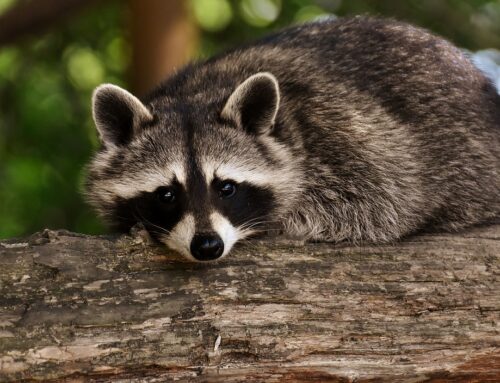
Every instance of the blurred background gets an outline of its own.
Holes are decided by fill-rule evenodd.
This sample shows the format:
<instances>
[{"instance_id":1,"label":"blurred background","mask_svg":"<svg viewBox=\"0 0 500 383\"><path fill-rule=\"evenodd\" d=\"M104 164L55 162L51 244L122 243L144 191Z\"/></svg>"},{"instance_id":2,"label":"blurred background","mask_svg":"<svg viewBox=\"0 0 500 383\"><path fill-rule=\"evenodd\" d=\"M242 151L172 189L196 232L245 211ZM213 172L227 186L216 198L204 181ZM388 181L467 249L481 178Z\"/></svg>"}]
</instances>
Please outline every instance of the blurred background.
<instances>
[{"instance_id":1,"label":"blurred background","mask_svg":"<svg viewBox=\"0 0 500 383\"><path fill-rule=\"evenodd\" d=\"M83 167L99 144L91 118L90 98L93 88L103 82L112 82L142 95L152 86L190 59L203 58L288 25L324 17L366 14L390 16L425 27L451 40L457 45L474 52L481 51L476 57L478 64L495 75L500 85L500 68L493 63L499 58L500 39L500 0L412 0L408 1L338 0L131 0L127 1L85 0L0 0L0 238L25 235L44 228L62 228L85 233L101 233L105 231L91 210L86 206L80 193L83 176Z\"/></svg>"}]
</instances>

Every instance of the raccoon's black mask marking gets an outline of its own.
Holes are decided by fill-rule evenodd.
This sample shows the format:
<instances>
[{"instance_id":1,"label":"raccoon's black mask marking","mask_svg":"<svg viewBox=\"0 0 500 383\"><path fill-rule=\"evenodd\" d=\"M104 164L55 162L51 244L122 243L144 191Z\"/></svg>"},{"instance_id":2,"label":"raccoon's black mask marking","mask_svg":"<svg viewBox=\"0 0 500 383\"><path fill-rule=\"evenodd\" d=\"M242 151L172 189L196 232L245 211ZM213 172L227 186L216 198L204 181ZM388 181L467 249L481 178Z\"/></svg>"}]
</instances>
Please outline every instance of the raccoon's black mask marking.
<instances>
[{"instance_id":1,"label":"raccoon's black mask marking","mask_svg":"<svg viewBox=\"0 0 500 383\"><path fill-rule=\"evenodd\" d=\"M223 182L217 179L212 182L209 194L207 188L193 189L190 196L178 182L168 186L176 192L176 201L170 204L162 202L159 198L157 192L144 192L134 198L126 200L122 199L117 200L113 214L113 220L116 224L116 228L122 231L127 231L137 222L143 223L147 230L157 239L159 235L168 233L179 221L184 214L191 213L196 217L199 228L198 232L210 232L208 213L213 210L219 211L236 227L243 225L248 222L253 227L258 228L264 226L258 222L268 222L272 214L275 202L271 191L246 183L236 184L237 190L235 195L228 199L221 198L217 192Z\"/></svg>"},{"instance_id":2,"label":"raccoon's black mask marking","mask_svg":"<svg viewBox=\"0 0 500 383\"><path fill-rule=\"evenodd\" d=\"M171 188L176 191L176 202L168 204L161 201L156 190L152 192L142 192L136 197L129 199L119 199L115 205L113 221L118 223L118 228L123 231L128 231L136 222L141 222L152 235L157 238L159 234L166 234L179 222L185 210L187 196L184 191L182 185L176 182L172 185L167 185Z\"/></svg>"},{"instance_id":3,"label":"raccoon's black mask marking","mask_svg":"<svg viewBox=\"0 0 500 383\"><path fill-rule=\"evenodd\" d=\"M273 214L273 207L276 203L273 196L272 192L264 188L253 186L248 183L241 183L236 185L237 189L235 195L228 199L223 199L217 196L212 202L218 211L227 217L232 224L237 227L243 225L248 222L252 222L257 227L262 227L258 222L267 222ZM223 181L217 179L212 182L215 190L219 189Z\"/></svg>"}]
</instances>

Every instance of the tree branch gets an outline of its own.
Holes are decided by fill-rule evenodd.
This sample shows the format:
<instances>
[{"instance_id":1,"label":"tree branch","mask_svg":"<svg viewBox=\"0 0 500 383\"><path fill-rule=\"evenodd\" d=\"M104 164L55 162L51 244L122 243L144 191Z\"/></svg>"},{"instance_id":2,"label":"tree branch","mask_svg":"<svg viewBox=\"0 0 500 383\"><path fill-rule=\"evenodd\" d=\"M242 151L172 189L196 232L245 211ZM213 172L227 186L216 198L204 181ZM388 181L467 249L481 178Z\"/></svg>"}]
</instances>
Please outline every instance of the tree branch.
<instances>
[{"instance_id":1,"label":"tree branch","mask_svg":"<svg viewBox=\"0 0 500 383\"><path fill-rule=\"evenodd\" d=\"M25 36L43 32L54 24L85 7L95 3L99 0L33 0L29 1L23 1L19 3L0 15L0 46L14 43Z\"/></svg>"}]
</instances>

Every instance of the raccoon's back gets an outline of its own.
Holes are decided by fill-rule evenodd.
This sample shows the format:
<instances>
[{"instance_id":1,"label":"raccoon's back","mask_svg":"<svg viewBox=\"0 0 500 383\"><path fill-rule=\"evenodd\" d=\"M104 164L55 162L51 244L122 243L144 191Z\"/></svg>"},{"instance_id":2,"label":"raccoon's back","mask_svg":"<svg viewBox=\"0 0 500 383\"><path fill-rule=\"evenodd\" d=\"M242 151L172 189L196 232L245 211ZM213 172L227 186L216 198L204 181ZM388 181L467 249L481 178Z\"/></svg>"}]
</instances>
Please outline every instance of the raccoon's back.
<instances>
[{"instance_id":1,"label":"raccoon's back","mask_svg":"<svg viewBox=\"0 0 500 383\"><path fill-rule=\"evenodd\" d=\"M420 28L393 20L364 17L322 21L288 29L228 55L223 61L234 60L238 70L247 71L269 70L282 80L285 90L287 83L319 84L325 91L333 89L338 83L368 94L381 104L386 110L405 122L432 122L447 115L454 115L468 121L486 120L489 127L500 128L500 97L491 83L472 63L462 51L447 41Z\"/></svg>"},{"instance_id":2,"label":"raccoon's back","mask_svg":"<svg viewBox=\"0 0 500 383\"><path fill-rule=\"evenodd\" d=\"M174 92L179 98L203 94L204 100L222 104L237 84L256 72L268 71L277 77L283 96L301 101L304 107L315 107L314 103L342 102L342 89L348 89L368 95L389 113L402 122L416 125L427 132L434 132L436 127L443 129L450 125L450 121L460 121L471 129L480 126L480 131L494 131L497 139L500 126L500 97L491 83L472 63L462 51L447 41L420 28L392 20L368 17L355 17L345 19L327 20L289 28L261 40L220 55L209 60L189 67L167 82L165 94Z\"/></svg>"},{"instance_id":3,"label":"raccoon's back","mask_svg":"<svg viewBox=\"0 0 500 383\"><path fill-rule=\"evenodd\" d=\"M320 22L289 29L229 55L228 59L251 71L271 71L278 79L283 95L283 112L287 121L299 121L298 125L307 152L324 164L331 164L331 177L345 176L344 181L364 184L399 184L398 189L386 190L393 200L408 201L420 199L411 213L447 228L457 228L482 221L500 213L500 97L491 82L472 63L462 51L447 41L417 27L391 20L358 17L358 18ZM364 170L357 173L353 166L361 158ZM313 164L309 170L309 174L320 174L319 167ZM291 142L290 137L281 137Z\"/></svg>"},{"instance_id":4,"label":"raccoon's back","mask_svg":"<svg viewBox=\"0 0 500 383\"><path fill-rule=\"evenodd\" d=\"M487 163L477 163L492 171L500 166L500 96L490 80L472 64L471 60L458 48L447 41L420 28L392 20L366 17L356 17L348 19L329 20L291 28L261 41L252 46L238 50L223 58L222 62L237 64L236 71L270 71L277 77L285 99L294 100L290 113L320 115L324 123L314 128L327 134L333 129L342 130L343 126L335 126L336 114L369 113L377 108L373 124L379 130L384 130L383 117L378 125L376 115L380 110L394 120L409 127L408 133L422 149L422 157L427 160L429 167L446 166L465 155L464 163L480 158Z\"/></svg>"}]
</instances>

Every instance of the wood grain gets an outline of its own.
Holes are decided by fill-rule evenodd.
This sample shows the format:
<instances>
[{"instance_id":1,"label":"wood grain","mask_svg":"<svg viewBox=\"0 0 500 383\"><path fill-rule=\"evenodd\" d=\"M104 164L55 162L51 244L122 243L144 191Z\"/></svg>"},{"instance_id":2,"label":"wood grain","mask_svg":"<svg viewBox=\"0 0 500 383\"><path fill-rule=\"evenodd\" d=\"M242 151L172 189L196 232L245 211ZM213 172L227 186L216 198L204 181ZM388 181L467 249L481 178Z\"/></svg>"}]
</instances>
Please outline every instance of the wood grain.
<instances>
[{"instance_id":1,"label":"wood grain","mask_svg":"<svg viewBox=\"0 0 500 383\"><path fill-rule=\"evenodd\" d=\"M26 239L0 242L0 381L109 382L157 382L161 381L200 382L500 382L499 316L500 302L499 262L500 254L500 225L491 225L460 234L437 234L414 237L396 245L375 247L347 247L282 240L251 241L216 264L190 264L147 242L141 232L132 237L90 237L62 231L45 231Z\"/></svg>"}]
</instances>

